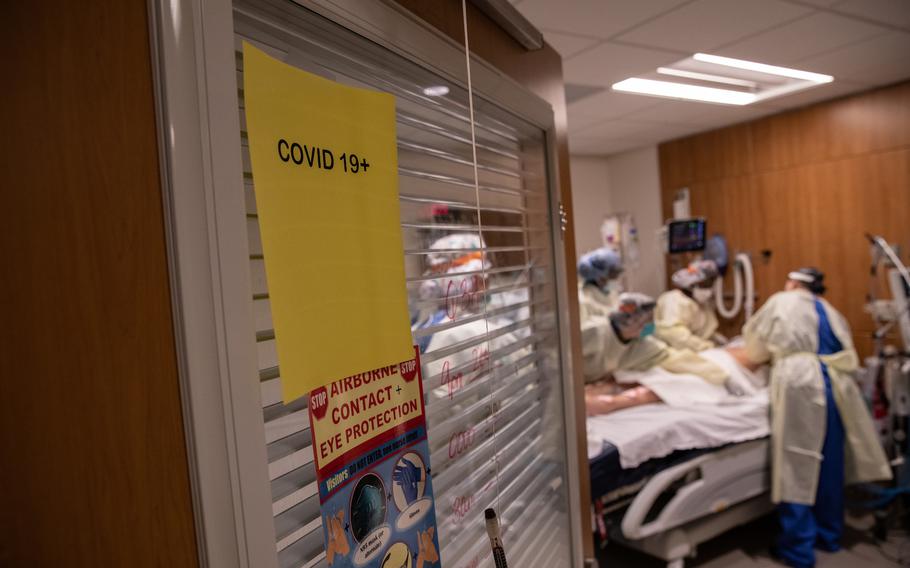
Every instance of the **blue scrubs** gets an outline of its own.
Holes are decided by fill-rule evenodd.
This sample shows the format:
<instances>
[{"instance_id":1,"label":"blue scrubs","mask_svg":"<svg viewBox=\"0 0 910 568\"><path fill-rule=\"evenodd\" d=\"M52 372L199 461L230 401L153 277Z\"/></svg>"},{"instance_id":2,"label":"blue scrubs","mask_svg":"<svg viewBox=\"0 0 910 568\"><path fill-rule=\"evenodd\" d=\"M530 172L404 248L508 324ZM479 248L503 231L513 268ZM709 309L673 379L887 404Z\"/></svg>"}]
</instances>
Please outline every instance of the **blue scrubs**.
<instances>
[{"instance_id":1,"label":"blue scrubs","mask_svg":"<svg viewBox=\"0 0 910 568\"><path fill-rule=\"evenodd\" d=\"M776 553L789 565L801 568L815 566L814 547L831 552L839 550L844 521L845 439L844 427L834 397L826 364L820 363L824 380L827 412L825 437L822 450L823 459L820 467L818 487L814 506L780 502L778 509L781 532L777 540ZM819 317L819 355L834 354L844 349L833 332L822 304L817 298L814 305Z\"/></svg>"},{"instance_id":2,"label":"blue scrubs","mask_svg":"<svg viewBox=\"0 0 910 568\"><path fill-rule=\"evenodd\" d=\"M445 310L437 310L430 318L419 325L414 329L417 330L431 327L440 323L445 319L447 314ZM419 347L419 352L424 355L434 335L431 334L420 337L416 341Z\"/></svg>"}]
</instances>

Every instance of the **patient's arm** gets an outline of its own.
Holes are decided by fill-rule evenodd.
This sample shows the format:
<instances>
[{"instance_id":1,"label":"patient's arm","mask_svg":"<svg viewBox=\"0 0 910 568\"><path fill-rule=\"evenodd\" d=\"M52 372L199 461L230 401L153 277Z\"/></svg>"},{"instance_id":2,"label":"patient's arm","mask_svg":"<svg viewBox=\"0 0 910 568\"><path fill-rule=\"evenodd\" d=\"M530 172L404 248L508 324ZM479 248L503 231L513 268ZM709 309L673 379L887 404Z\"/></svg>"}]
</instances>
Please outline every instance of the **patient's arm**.
<instances>
[{"instance_id":1,"label":"patient's arm","mask_svg":"<svg viewBox=\"0 0 910 568\"><path fill-rule=\"evenodd\" d=\"M594 395L615 394L623 390L621 386L614 381L611 376L608 375L603 379L596 382L585 384L585 391L586 395Z\"/></svg>"},{"instance_id":2,"label":"patient's arm","mask_svg":"<svg viewBox=\"0 0 910 568\"><path fill-rule=\"evenodd\" d=\"M616 394L607 394L603 389L599 389L592 385L593 388L585 388L585 402L588 415L601 415L625 408L652 403L661 401L654 392L643 386L636 386Z\"/></svg>"},{"instance_id":3,"label":"patient's arm","mask_svg":"<svg viewBox=\"0 0 910 568\"><path fill-rule=\"evenodd\" d=\"M748 357L746 348L740 344L735 346L729 346L725 347L726 352L733 357L740 365L753 372L760 368L765 362L755 362Z\"/></svg>"}]
</instances>

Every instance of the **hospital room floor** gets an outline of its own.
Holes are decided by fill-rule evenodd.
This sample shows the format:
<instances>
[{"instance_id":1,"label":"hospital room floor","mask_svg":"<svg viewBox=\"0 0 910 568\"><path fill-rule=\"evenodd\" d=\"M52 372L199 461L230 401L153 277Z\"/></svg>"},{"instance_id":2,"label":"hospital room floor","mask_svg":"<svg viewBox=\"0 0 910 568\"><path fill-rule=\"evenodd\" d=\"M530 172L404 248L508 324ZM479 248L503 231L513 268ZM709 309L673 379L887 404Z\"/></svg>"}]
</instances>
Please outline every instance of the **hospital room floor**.
<instances>
[{"instance_id":1,"label":"hospital room floor","mask_svg":"<svg viewBox=\"0 0 910 568\"><path fill-rule=\"evenodd\" d=\"M701 545L695 558L686 561L685 568L778 568L782 566L773 560L768 552L776 531L774 516L768 516L737 528ZM910 566L910 540L906 535L890 534L888 541L879 546L868 531L869 519L848 519L848 526L844 536L844 549L835 555L818 551L817 564L819 568L860 568ZM598 560L601 568L664 568L666 563L644 554L619 546L609 546L606 550L600 551Z\"/></svg>"}]
</instances>

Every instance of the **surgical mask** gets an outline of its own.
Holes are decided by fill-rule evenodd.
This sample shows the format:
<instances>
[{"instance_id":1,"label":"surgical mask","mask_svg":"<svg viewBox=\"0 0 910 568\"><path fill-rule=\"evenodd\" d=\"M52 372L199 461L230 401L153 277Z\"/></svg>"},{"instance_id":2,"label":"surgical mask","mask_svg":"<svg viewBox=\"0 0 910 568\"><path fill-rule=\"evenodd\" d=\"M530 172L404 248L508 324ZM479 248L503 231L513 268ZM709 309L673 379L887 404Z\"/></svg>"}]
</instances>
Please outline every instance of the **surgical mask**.
<instances>
[{"instance_id":1,"label":"surgical mask","mask_svg":"<svg viewBox=\"0 0 910 568\"><path fill-rule=\"evenodd\" d=\"M640 338L644 338L654 334L656 326L654 322L650 322L644 326L640 333Z\"/></svg>"},{"instance_id":2,"label":"surgical mask","mask_svg":"<svg viewBox=\"0 0 910 568\"><path fill-rule=\"evenodd\" d=\"M713 298L713 290L709 288L695 288L692 293L694 298L698 303L705 304Z\"/></svg>"}]
</instances>

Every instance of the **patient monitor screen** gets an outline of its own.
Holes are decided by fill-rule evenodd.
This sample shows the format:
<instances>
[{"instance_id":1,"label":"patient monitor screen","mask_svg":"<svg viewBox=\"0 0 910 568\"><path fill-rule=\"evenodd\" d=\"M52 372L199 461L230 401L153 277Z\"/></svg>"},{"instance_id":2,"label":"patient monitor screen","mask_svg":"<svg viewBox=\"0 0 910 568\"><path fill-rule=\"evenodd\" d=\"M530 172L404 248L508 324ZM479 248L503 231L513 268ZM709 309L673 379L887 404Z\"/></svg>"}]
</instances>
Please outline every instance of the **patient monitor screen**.
<instances>
[{"instance_id":1,"label":"patient monitor screen","mask_svg":"<svg viewBox=\"0 0 910 568\"><path fill-rule=\"evenodd\" d=\"M701 251L705 249L706 243L706 223L704 219L687 219L689 220L675 221L670 222L668 231L669 239L669 253L675 253Z\"/></svg>"}]
</instances>

